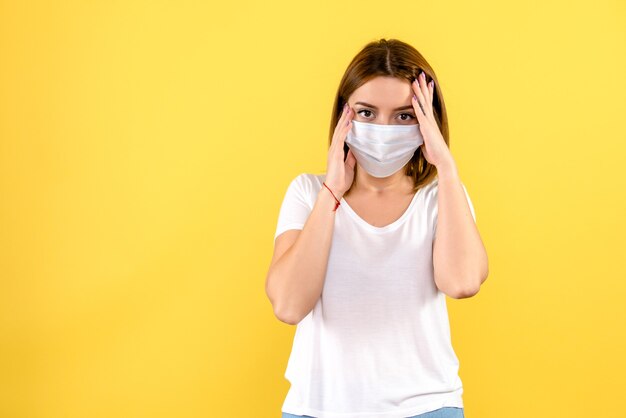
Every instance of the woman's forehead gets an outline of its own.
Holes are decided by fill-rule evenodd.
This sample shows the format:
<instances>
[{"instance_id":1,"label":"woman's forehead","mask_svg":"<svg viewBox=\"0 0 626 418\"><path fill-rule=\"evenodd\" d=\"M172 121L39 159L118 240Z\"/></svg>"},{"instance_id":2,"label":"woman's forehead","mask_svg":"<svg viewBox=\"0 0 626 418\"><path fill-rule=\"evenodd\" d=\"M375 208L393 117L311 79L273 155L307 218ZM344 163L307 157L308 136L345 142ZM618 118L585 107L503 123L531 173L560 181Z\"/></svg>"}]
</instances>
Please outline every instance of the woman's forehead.
<instances>
[{"instance_id":1,"label":"woman's forehead","mask_svg":"<svg viewBox=\"0 0 626 418\"><path fill-rule=\"evenodd\" d=\"M351 103L362 102L366 106L370 107L396 110L401 107L405 107L411 104L412 89L410 83L406 80L400 79L393 77L378 77L369 80L354 91L350 98Z\"/></svg>"}]
</instances>

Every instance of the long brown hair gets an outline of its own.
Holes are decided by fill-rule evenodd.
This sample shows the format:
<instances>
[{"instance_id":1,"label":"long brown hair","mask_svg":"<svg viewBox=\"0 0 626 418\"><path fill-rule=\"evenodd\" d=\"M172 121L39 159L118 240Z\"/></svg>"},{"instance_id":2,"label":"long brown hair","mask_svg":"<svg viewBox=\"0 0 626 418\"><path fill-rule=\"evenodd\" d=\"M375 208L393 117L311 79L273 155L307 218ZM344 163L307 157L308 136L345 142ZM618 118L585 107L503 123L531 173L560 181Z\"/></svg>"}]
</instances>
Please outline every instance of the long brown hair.
<instances>
[{"instance_id":1,"label":"long brown hair","mask_svg":"<svg viewBox=\"0 0 626 418\"><path fill-rule=\"evenodd\" d=\"M411 45L396 39L382 39L370 42L354 57L348 66L340 82L333 106L329 136L329 148L331 144L335 128L341 115L344 105L355 90L371 79L378 76L389 76L412 82L422 70L426 75L426 81L434 80L435 84L433 103L433 112L437 123L447 146L449 147L449 135L446 110L442 94L441 87L433 70L424 57ZM437 173L435 166L427 162L419 146L406 168L404 173L414 179L414 192L418 191L422 186L432 181ZM347 144L344 144L344 160L348 150ZM356 176L357 165L355 165L355 180Z\"/></svg>"}]
</instances>

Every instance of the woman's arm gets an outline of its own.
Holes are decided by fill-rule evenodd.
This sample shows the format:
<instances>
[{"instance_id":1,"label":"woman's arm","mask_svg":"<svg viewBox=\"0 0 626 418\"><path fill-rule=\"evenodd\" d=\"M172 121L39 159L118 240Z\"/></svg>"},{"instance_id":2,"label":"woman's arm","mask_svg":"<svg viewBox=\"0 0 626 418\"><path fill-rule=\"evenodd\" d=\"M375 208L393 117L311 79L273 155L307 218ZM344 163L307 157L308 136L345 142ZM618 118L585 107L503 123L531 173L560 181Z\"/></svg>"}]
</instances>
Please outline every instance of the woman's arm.
<instances>
[{"instance_id":1,"label":"woman's arm","mask_svg":"<svg viewBox=\"0 0 626 418\"><path fill-rule=\"evenodd\" d=\"M335 200L333 195L323 186L318 194L315 204L302 230L298 231L287 231L277 237L274 255L266 279L266 292L273 306L275 315L283 322L294 325L301 321L314 307L321 295L327 270L327 265L334 228L335 214L334 208Z\"/></svg>"},{"instance_id":2,"label":"woman's arm","mask_svg":"<svg viewBox=\"0 0 626 418\"><path fill-rule=\"evenodd\" d=\"M448 296L455 298L464 298L474 296L479 290L481 285L486 279L488 275L488 261L487 254L475 222L473 218L453 158L437 167L438 175L438 217L433 252L434 276L437 287Z\"/></svg>"}]
</instances>

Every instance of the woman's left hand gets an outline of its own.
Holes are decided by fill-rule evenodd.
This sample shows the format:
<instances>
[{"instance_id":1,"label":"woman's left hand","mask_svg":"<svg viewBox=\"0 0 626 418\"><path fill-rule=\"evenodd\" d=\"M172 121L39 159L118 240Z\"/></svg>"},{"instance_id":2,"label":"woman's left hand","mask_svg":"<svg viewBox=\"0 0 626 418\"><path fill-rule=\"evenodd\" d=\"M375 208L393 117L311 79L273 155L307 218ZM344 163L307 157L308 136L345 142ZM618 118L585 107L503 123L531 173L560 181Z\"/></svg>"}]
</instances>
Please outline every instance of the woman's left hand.
<instances>
[{"instance_id":1,"label":"woman's left hand","mask_svg":"<svg viewBox=\"0 0 626 418\"><path fill-rule=\"evenodd\" d=\"M424 139L424 144L421 145L422 152L427 161L431 164L439 168L442 164L450 164L453 160L451 153L440 131L434 116L432 103L434 94L434 79L427 86L425 73L421 72L417 79L412 82L411 85L414 92L412 103L418 120L420 131Z\"/></svg>"}]
</instances>

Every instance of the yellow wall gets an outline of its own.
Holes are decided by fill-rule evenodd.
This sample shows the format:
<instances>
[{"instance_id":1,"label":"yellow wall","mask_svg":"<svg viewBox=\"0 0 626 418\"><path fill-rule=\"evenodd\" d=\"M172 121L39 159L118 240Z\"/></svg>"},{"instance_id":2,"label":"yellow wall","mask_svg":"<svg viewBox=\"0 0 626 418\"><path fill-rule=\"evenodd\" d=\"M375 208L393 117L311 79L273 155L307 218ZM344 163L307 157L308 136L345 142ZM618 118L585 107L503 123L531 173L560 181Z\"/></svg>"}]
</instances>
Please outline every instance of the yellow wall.
<instances>
[{"instance_id":1,"label":"yellow wall","mask_svg":"<svg viewBox=\"0 0 626 418\"><path fill-rule=\"evenodd\" d=\"M289 181L299 173L325 171L327 131L333 95L348 62L364 44L379 37L398 38L416 46L434 66L447 102L451 131L451 148L477 213L477 222L489 254L491 274L476 297L448 301L454 346L461 362L466 418L623 416L626 333L625 199L626 131L626 2L618 1L453 2L363 2L258 2L122 1L44 2L0 1L0 417L277 417L289 384L283 377L295 328L276 320L263 289L279 207Z\"/></svg>"}]
</instances>

